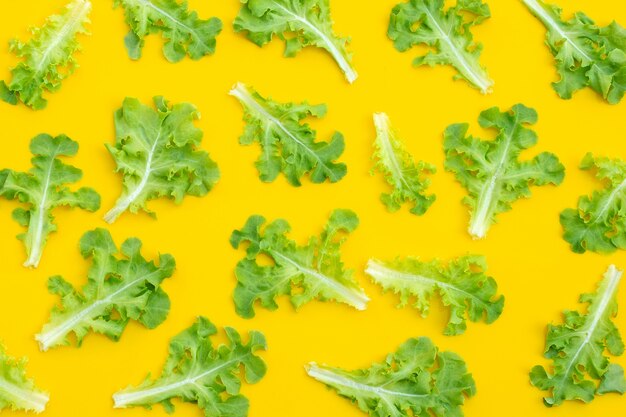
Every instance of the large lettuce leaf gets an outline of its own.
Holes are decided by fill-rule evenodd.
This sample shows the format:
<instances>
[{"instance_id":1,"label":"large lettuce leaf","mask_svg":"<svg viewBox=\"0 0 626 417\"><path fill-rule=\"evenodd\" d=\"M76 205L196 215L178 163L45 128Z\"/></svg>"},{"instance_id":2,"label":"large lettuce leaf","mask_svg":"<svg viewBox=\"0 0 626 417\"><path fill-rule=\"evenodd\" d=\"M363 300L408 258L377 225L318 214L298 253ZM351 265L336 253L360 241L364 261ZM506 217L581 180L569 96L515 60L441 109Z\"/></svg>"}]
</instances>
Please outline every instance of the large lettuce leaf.
<instances>
[{"instance_id":1,"label":"large lettuce leaf","mask_svg":"<svg viewBox=\"0 0 626 417\"><path fill-rule=\"evenodd\" d=\"M474 396L476 390L475 383L462 358L451 352L440 352L430 339L423 337L418 339L410 339L401 345L395 353L389 354L383 362L374 364L368 369L349 371L310 363L306 369L310 376L336 390L339 395L352 401L363 411L374 417L400 417L404 416L427 417L462 417L463 413L461 409L466 397Z\"/></svg>"},{"instance_id":2,"label":"large lettuce leaf","mask_svg":"<svg viewBox=\"0 0 626 417\"><path fill-rule=\"evenodd\" d=\"M242 4L241 10L234 22L234 29L238 32L246 32L248 39L260 46L267 44L276 36L286 42L285 56L292 57L303 48L309 46L314 46L325 49L335 60L350 83L354 82L358 76L351 63L351 55L347 50L348 39L339 37L333 33L333 23L331 18L329 0L240 0Z\"/></svg>"},{"instance_id":3,"label":"large lettuce leaf","mask_svg":"<svg viewBox=\"0 0 626 417\"><path fill-rule=\"evenodd\" d=\"M126 20L130 30L125 38L125 43L130 59L140 59L145 36L160 32L164 40L163 52L167 60L171 62L179 62L188 55L193 61L215 52L217 35L221 32L222 26L221 20L215 17L205 20L200 19L195 11L189 11L187 1L167 0L114 0L114 7L124 7Z\"/></svg>"},{"instance_id":4,"label":"large lettuce leaf","mask_svg":"<svg viewBox=\"0 0 626 417\"><path fill-rule=\"evenodd\" d=\"M623 273L611 264L599 285L595 294L582 294L579 301L588 305L586 314L570 310L564 312L564 323L559 325L549 325L547 335L545 357L553 361L553 368L549 371L539 365L534 367L530 374L532 384L543 391L548 391L548 396L543 399L546 406L556 406L567 400L580 400L588 402L594 399L595 395L613 392L623 394L626 390L626 382L623 368L617 364L610 364L609 360L604 354L605 350L614 356L622 355L624 351L624 344L617 328L612 319L617 313L617 289Z\"/></svg>"},{"instance_id":5,"label":"large lettuce leaf","mask_svg":"<svg viewBox=\"0 0 626 417\"><path fill-rule=\"evenodd\" d=\"M41 134L31 139L30 150L34 156L32 160L33 168L27 172L19 172L7 170L0 173L0 195L6 198L17 200L29 208L17 208L13 213L13 218L22 226L27 228L26 232L17 236L23 241L26 248L27 256L24 266L31 267L38 267L48 235L57 230L52 213L55 208L63 206L76 207L90 211L96 211L100 206L100 196L95 190L83 187L74 192L69 189L68 185L79 181L82 176L82 171L72 166L64 164L60 158L75 156L78 150L78 143L63 135L55 137L45 134Z\"/></svg>"},{"instance_id":6,"label":"large lettuce leaf","mask_svg":"<svg viewBox=\"0 0 626 417\"><path fill-rule=\"evenodd\" d=\"M50 16L42 27L32 29L32 38L24 43L14 38L10 43L10 51L23 60L11 71L12 78L10 82L0 81L0 99L15 105L19 101L36 110L44 109L48 102L43 96L46 91L53 92L59 89L63 80L70 76L78 66L74 56L75 52L80 49L76 35L86 33L85 25L89 22L88 16L92 8L90 0L74 0L66 6L61 14Z\"/></svg>"},{"instance_id":7,"label":"large lettuce leaf","mask_svg":"<svg viewBox=\"0 0 626 417\"><path fill-rule=\"evenodd\" d=\"M402 53L418 45L425 45L431 49L427 54L414 59L414 65L451 65L459 72L455 78L463 78L484 94L491 92L493 82L478 60L483 46L474 42L471 30L473 26L481 23L490 16L489 7L480 0L457 0L455 5L444 10L444 0L409 0L394 7L391 14L388 30L388 36L394 43L395 48Z\"/></svg>"},{"instance_id":8,"label":"large lettuce leaf","mask_svg":"<svg viewBox=\"0 0 626 417\"><path fill-rule=\"evenodd\" d=\"M595 157L591 154L586 154L579 167L584 170L595 172L597 179L607 187L600 191L595 191L589 196L580 196L577 209L568 208L561 213L560 220L564 230L564 239L570 244L573 251L579 253L583 253L587 250L603 253L610 253L618 249L626 249L626 190L626 162L618 159L611 159L604 157Z\"/></svg>"},{"instance_id":9,"label":"large lettuce leaf","mask_svg":"<svg viewBox=\"0 0 626 417\"><path fill-rule=\"evenodd\" d=\"M339 301L360 310L364 310L369 300L352 276L352 270L345 270L340 257L340 247L345 239L342 235L352 232L357 228L359 221L355 213L348 210L335 210L320 237L310 237L308 244L300 246L285 236L291 228L285 220L277 220L263 227L266 219L260 216L251 216L241 230L234 231L231 237L231 244L235 249L245 243L249 244L245 258L238 263L236 269L237 285L234 295L237 314L249 319L255 315L254 306L258 300L263 307L273 310L278 307L274 298L281 295L289 295L292 303L296 308L315 299ZM273 261L273 265L265 265L256 259L267 256Z\"/></svg>"},{"instance_id":10,"label":"large lettuce leaf","mask_svg":"<svg viewBox=\"0 0 626 417\"><path fill-rule=\"evenodd\" d=\"M527 7L547 28L546 43L556 60L556 68L560 77L558 82L553 83L554 89L561 98L570 99L575 91L589 86L611 104L616 104L620 102L626 90L626 30L614 21L606 27L598 27L593 20L581 12L576 13L571 19L564 21L561 17L562 10L558 6L546 4L540 0L523 0Z\"/></svg>"},{"instance_id":11,"label":"large lettuce leaf","mask_svg":"<svg viewBox=\"0 0 626 417\"><path fill-rule=\"evenodd\" d=\"M531 196L530 187L550 184L559 185L564 177L564 167L554 154L543 152L528 161L519 161L518 157L523 151L537 144L537 135L527 127L537 122L537 114L534 110L517 103L509 112L502 112L496 107L484 111L480 114L479 123L482 128L496 130L498 133L494 140L485 141L471 136L467 136L468 124L453 124L446 129L444 137L444 148L446 156L445 168L456 175L457 180L467 189L469 194L463 201L470 208L471 214L469 233L475 238L483 238L499 213L510 210L512 203L520 198Z\"/></svg>"},{"instance_id":12,"label":"large lettuce leaf","mask_svg":"<svg viewBox=\"0 0 626 417\"><path fill-rule=\"evenodd\" d=\"M249 406L248 401L240 392L242 379L251 384L257 383L264 377L267 367L263 360L256 353L268 349L263 334L254 331L250 332L249 341L244 344L239 333L234 328L225 327L227 343L214 347L211 339L217 332L216 327L204 317L199 317L193 325L172 339L169 346L169 355L160 377L154 380L148 376L144 382L137 387L129 387L116 393L113 397L116 409L137 406L149 407L161 403L169 414L175 410L171 400L177 398L185 402L196 403L203 410L206 417L243 417L247 416Z\"/></svg>"},{"instance_id":13,"label":"large lettuce leaf","mask_svg":"<svg viewBox=\"0 0 626 417\"><path fill-rule=\"evenodd\" d=\"M171 276L175 268L175 260L171 255L165 254L159 256L159 264L144 259L140 252L142 246L141 241L135 238L127 239L118 250L109 232L103 229L96 229L85 234L80 240L80 253L86 259L92 258L92 265L87 275L87 282L80 292L60 276L50 277L48 284L49 292L60 296L61 300L60 304L52 309L50 320L36 336L42 352L57 346L70 344L70 334L73 333L79 346L86 335L91 331L101 333L114 340L118 340L130 320L136 320L149 329L155 328L166 319L170 306L169 296L159 287L163 280Z\"/></svg>"},{"instance_id":14,"label":"large lettuce leaf","mask_svg":"<svg viewBox=\"0 0 626 417\"><path fill-rule=\"evenodd\" d=\"M456 335L464 333L467 327L466 316L473 322L483 320L489 323L494 322L502 313L505 297L497 295L497 282L486 274L487 264L483 256L464 256L446 263L436 260L425 263L413 257L386 262L375 260L369 261L365 272L372 277L373 281L386 290L392 291L400 296L400 306L405 306L410 303L426 317L429 312L431 299L437 292L441 297L443 304L450 308L450 316L444 333L448 335Z\"/></svg>"},{"instance_id":15,"label":"large lettuce leaf","mask_svg":"<svg viewBox=\"0 0 626 417\"><path fill-rule=\"evenodd\" d=\"M198 149L204 133L193 124L201 116L195 106L189 103L182 103L171 106L163 97L154 97L155 110L133 98L125 98L122 107L115 114L116 141L114 146L107 144L107 148L117 163L117 170L123 174L123 191L116 204L104 217L107 222L112 223L126 210L135 213L141 209L149 212L146 205L149 200L162 197L172 198L177 203L181 203L185 195L204 196L211 190L219 178L219 171L216 164L210 158L207 152Z\"/></svg>"},{"instance_id":16,"label":"large lettuce leaf","mask_svg":"<svg viewBox=\"0 0 626 417\"><path fill-rule=\"evenodd\" d=\"M329 142L316 142L316 132L307 124L301 124L302 120L310 116L323 117L326 112L326 105L310 105L305 102L300 104L292 103L280 103L265 98L249 87L239 83L229 93L239 100L244 109L245 130L239 141L246 146L258 141L263 151L256 163L262 182L272 182L282 172L293 186L300 186L302 177L308 173L312 183L322 183L327 179L331 182L337 182L347 174L346 164L333 162L344 152L344 137L337 131Z\"/></svg>"}]
</instances>

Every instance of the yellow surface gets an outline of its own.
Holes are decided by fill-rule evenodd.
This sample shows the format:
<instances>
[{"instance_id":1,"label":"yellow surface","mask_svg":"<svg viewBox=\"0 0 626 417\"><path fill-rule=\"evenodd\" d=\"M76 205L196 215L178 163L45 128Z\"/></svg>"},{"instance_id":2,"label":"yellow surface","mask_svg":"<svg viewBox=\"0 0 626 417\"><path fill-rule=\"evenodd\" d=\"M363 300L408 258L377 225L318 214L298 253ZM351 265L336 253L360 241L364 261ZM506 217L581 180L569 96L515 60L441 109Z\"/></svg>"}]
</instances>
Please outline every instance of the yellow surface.
<instances>
[{"instance_id":1,"label":"yellow surface","mask_svg":"<svg viewBox=\"0 0 626 417\"><path fill-rule=\"evenodd\" d=\"M49 101L49 107L42 112L0 104L2 146L0 166L23 170L30 166L29 139L40 132L65 133L80 143L79 156L70 162L84 170L84 185L94 186L102 195L103 207L98 213L59 209L55 213L59 231L50 237L39 270L23 269L25 251L15 236L22 231L9 215L18 204L0 200L0 336L13 356L29 356L28 374L52 394L46 417L165 416L163 409L112 410L111 394L129 384L139 383L148 371L159 372L164 361L169 338L192 323L196 315L206 315L219 326L230 325L243 331L257 329L265 332L271 349L264 355L270 370L260 384L242 386L251 403L250 417L362 416L359 409L306 376L302 365L312 360L352 369L378 361L409 337L429 335L441 349L462 354L475 378L479 393L464 406L466 416L579 416L624 415L626 398L608 394L587 405L575 402L550 410L541 405L541 392L529 385L527 373L534 364L548 364L542 358L547 323L560 321L560 310L577 308L578 293L592 291L610 262L626 269L626 255L573 254L562 238L557 214L566 207L574 206L579 195L591 192L598 184L576 165L587 151L624 158L626 103L610 107L589 90L578 92L572 101L559 100L549 84L556 78L552 57L544 44L544 29L517 0L491 1L493 18L473 31L484 44L483 63L496 83L494 93L485 97L461 81L453 82L451 68L411 68L414 53L399 54L385 35L390 10L397 0L332 1L336 32L353 37L352 51L360 78L350 87L330 57L315 49L306 49L295 59L282 58L283 46L278 40L262 49L233 32L231 24L238 11L238 1L190 1L203 17L218 16L226 23L214 56L172 65L163 58L159 36L149 37L141 61L129 61L122 40L127 31L121 10L112 10L110 1L95 1L90 36L81 38L80 68ZM88 264L78 255L77 242L85 231L106 225L101 218L118 196L122 183L103 144L114 142L113 112L127 95L149 102L153 95L163 95L173 102L190 101L203 113L198 125L205 133L203 146L219 164L223 178L207 198L188 198L179 207L166 200L149 203L159 217L125 214L109 229L118 243L131 235L143 239L145 257L171 252L177 260L177 272L163 286L173 302L168 320L151 332L132 322L118 343L90 333L81 348L63 347L41 354L34 339L58 298L47 294L46 277L59 273L78 286L83 285ZM312 302L296 313L284 298L275 313L260 309L254 320L239 319L233 308L234 266L243 254L228 245L229 234L252 214L288 218L299 241L319 232L333 208L349 208L357 211L362 223L343 248L344 259L373 301L364 313L339 304ZM443 167L442 132L449 123L470 121L473 133L489 138L475 123L480 111L492 106L507 108L519 101L538 110L539 145L523 157L545 150L556 152L568 169L562 186L534 188L532 199L517 202L481 242L467 236L468 213L460 201L466 192ZM241 106L227 91L240 80L279 100L329 104L328 117L312 123L325 141L335 129L345 133L348 176L338 184L289 186L282 177L273 184L260 183L253 165L259 151L256 146L241 147L237 139L243 128ZM484 254L507 302L502 316L494 325L470 324L466 335L451 338L441 335L447 312L436 302L429 318L423 319L412 309L396 310L396 297L382 292L361 272L370 256L384 259L407 255L444 259L468 253ZM369 176L374 131L370 116L376 111L386 111L416 157L435 163L439 171L432 181L437 201L423 218L414 216L405 209L390 215L377 198L387 188L380 176ZM5 45L15 35L25 39L27 29L59 9L64 0L6 1L0 14L0 42ZM619 1L561 1L569 12L584 10L603 25L614 19L626 23L626 5ZM202 416L195 405L177 403L177 416ZM15 61L4 46L0 52L3 78ZM615 320L626 335L626 313ZM618 301L626 307L626 288L622 288ZM610 359L626 366L626 358Z\"/></svg>"}]
</instances>

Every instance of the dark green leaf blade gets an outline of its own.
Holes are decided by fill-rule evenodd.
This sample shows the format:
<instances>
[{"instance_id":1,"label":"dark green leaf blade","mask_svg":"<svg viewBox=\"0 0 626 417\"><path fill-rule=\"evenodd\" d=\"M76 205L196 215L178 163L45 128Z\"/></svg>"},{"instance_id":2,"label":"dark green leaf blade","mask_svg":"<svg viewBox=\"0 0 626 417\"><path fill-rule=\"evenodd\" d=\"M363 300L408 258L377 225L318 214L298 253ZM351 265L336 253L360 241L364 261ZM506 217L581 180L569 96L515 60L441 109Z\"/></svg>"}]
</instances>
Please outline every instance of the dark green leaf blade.
<instances>
[{"instance_id":1,"label":"dark green leaf blade","mask_svg":"<svg viewBox=\"0 0 626 417\"><path fill-rule=\"evenodd\" d=\"M188 102L171 105L162 97L154 97L155 110L133 98L125 98L122 107L115 114L116 140L115 145L106 145L117 165L117 171L123 173L123 191L116 204L104 217L105 221L112 223L123 213L128 210L132 213L144 210L150 213L146 205L149 200L164 197L172 199L179 204L186 195L202 197L209 193L219 179L219 169L208 153L199 149L204 133L193 124L201 117L196 107Z\"/></svg>"},{"instance_id":2,"label":"dark green leaf blade","mask_svg":"<svg viewBox=\"0 0 626 417\"><path fill-rule=\"evenodd\" d=\"M617 328L612 320L617 313L617 289L623 273L611 264L594 294L582 294L579 302L588 304L586 314L568 310L564 311L564 323L559 325L549 325L546 341L545 357L553 361L553 366L550 371L539 365L534 367L530 374L531 383L541 390L548 392L544 400L545 405L549 407L559 405L568 400L580 400L588 402L594 399L595 395L613 392L623 394L626 389L623 370L618 364L610 364L609 358L604 355L605 350L616 357L624 353L624 344Z\"/></svg>"},{"instance_id":3,"label":"dark green leaf blade","mask_svg":"<svg viewBox=\"0 0 626 417\"><path fill-rule=\"evenodd\" d=\"M49 292L61 296L61 303L51 311L50 320L36 337L43 352L57 346L70 344L70 334L74 334L78 346L90 331L101 333L114 340L119 339L129 320L137 320L148 328L154 328L165 320L169 309L169 301L166 294L160 288L162 281L173 274L175 267L175 259L169 254L159 255L159 264L144 259L140 252L142 243L136 238L126 239L119 251L106 229L96 229L85 234L80 240L80 250L83 258L93 260L87 276L88 280L80 292L60 276L51 277L48 284Z\"/></svg>"},{"instance_id":4,"label":"dark green leaf blade","mask_svg":"<svg viewBox=\"0 0 626 417\"><path fill-rule=\"evenodd\" d=\"M532 109L518 103L509 112L502 112L496 107L483 111L479 118L479 125L486 129L495 129L498 133L495 139L487 141L467 135L468 124L455 124L448 127L444 134L445 169L454 173L457 179L468 191L468 196L462 201L470 208L471 214L469 234L476 239L484 238L491 225L496 222L496 216L511 209L511 204L518 199L531 197L530 187L550 184L559 185L564 179L564 167L553 153L544 152L527 161L518 161L519 154L537 144L537 134L527 127L537 122L537 113Z\"/></svg>"},{"instance_id":5,"label":"dark green leaf blade","mask_svg":"<svg viewBox=\"0 0 626 417\"><path fill-rule=\"evenodd\" d=\"M471 30L473 26L481 23L490 16L489 6L478 0L457 0L456 4L444 10L444 0L409 0L394 7L391 14L388 30L388 36L394 43L395 48L401 52L407 51L413 47L422 44L432 48L427 54L414 60L414 65L452 65L458 72L456 78L463 78L484 94L490 93L494 84L479 61L482 45L474 42Z\"/></svg>"},{"instance_id":6,"label":"dark green leaf blade","mask_svg":"<svg viewBox=\"0 0 626 417\"><path fill-rule=\"evenodd\" d=\"M18 236L24 243L27 254L27 259L23 265L35 268L39 265L48 236L57 229L52 213L55 208L63 206L76 207L92 212L98 210L100 206L100 196L96 191L90 188L81 188L74 192L68 188L68 184L77 183L82 177L82 171L72 166L64 164L60 158L76 156L78 149L78 143L63 135L53 137L46 134L40 134L31 140L30 151L35 156L31 159L33 166L28 172L4 171L4 180L0 191L0 195L8 199L15 199L29 208L19 208L14 211L13 218L21 225L27 228L26 232Z\"/></svg>"},{"instance_id":7,"label":"dark green leaf blade","mask_svg":"<svg viewBox=\"0 0 626 417\"><path fill-rule=\"evenodd\" d=\"M240 143L247 145L257 142L261 145L263 151L256 163L262 182L272 182L282 172L291 185L300 186L302 177L307 173L312 183L321 183L328 180L333 183L342 179L347 173L346 164L334 162L344 153L344 137L339 132L335 133L329 142L316 142L316 132L307 124L301 124L302 120L310 116L321 117L326 113L326 105L310 105L305 102L300 104L292 103L283 104L263 97L251 88L239 83L229 93L238 99L244 108L244 119L246 126L244 133L240 139Z\"/></svg>"},{"instance_id":8,"label":"dark green leaf blade","mask_svg":"<svg viewBox=\"0 0 626 417\"><path fill-rule=\"evenodd\" d=\"M232 328L225 328L228 343L214 347L211 339L217 332L216 327L204 317L199 317L193 325L172 339L169 346L169 355L160 377L154 380L148 376L144 382L137 387L129 387L113 395L116 408L140 406L149 408L154 405L161 403L168 412L174 412L174 407L170 400L177 398L185 402L197 403L207 417L246 417L248 410L248 400L240 394L241 379L251 384L259 382L265 375L267 368L263 360L256 353L268 349L263 334L255 331L250 332L248 343L244 344L238 332Z\"/></svg>"},{"instance_id":9,"label":"dark green leaf blade","mask_svg":"<svg viewBox=\"0 0 626 417\"><path fill-rule=\"evenodd\" d=\"M216 38L222 30L222 23L220 19L214 17L206 20L200 19L196 11L189 11L187 1L167 0L114 0L114 7L122 7L125 12L126 22L131 29L124 40L129 57L136 60L140 58L146 36L160 32L164 41L163 52L167 60L174 63L182 60L187 56L194 60L199 60L205 56L214 54L216 46Z\"/></svg>"},{"instance_id":10,"label":"dark green leaf blade","mask_svg":"<svg viewBox=\"0 0 626 417\"><path fill-rule=\"evenodd\" d=\"M385 290L392 291L400 296L400 306L405 306L413 299L413 306L421 312L423 317L428 316L431 298L437 293L441 296L443 304L450 308L450 317L444 335L459 335L466 331L466 317L475 322L483 320L487 323L492 323L501 315L504 304L504 296L497 296L497 284L494 279L486 275L487 263L483 256L465 256L450 261L446 264L438 260L423 262L416 258L397 259L391 262L382 262L373 259L369 261L365 272L379 285Z\"/></svg>"},{"instance_id":11,"label":"dark green leaf blade","mask_svg":"<svg viewBox=\"0 0 626 417\"><path fill-rule=\"evenodd\" d=\"M547 30L546 42L555 58L557 71L560 77L558 82L553 83L553 87L559 96L564 99L570 99L575 91L588 87L599 93L608 103L615 104L620 102L626 91L626 30L614 21L608 27L598 27L593 20L581 12L575 13L571 19L564 21L561 17L562 10L558 6L546 4L540 0L523 0L525 4L534 15L543 23Z\"/></svg>"},{"instance_id":12,"label":"dark green leaf blade","mask_svg":"<svg viewBox=\"0 0 626 417\"><path fill-rule=\"evenodd\" d=\"M320 237L312 237L306 245L300 246L286 236L291 227L285 220L277 220L265 225L265 219L260 216L251 216L241 230L234 231L231 237L231 244L235 249L247 242L248 246L246 258L239 262L236 268L237 285L234 296L237 313L246 319L254 316L254 305L258 299L263 307L273 310L277 308L275 298L281 295L288 295L296 308L315 299L323 301L333 300L347 304L359 310L364 310L369 299L354 279L351 270L345 270L340 254L340 248L345 238L342 236L355 230L359 222L356 214L348 210L335 210ZM259 265L257 257L268 256L273 261L273 265Z\"/></svg>"},{"instance_id":13,"label":"dark green leaf blade","mask_svg":"<svg viewBox=\"0 0 626 417\"><path fill-rule=\"evenodd\" d=\"M585 156L580 165L580 169L595 173L596 178L607 186L602 190L596 190L589 196L580 196L577 209L568 208L561 213L560 220L564 230L563 238L570 244L573 251L579 253L583 253L588 250L601 253L611 253L619 249L626 249L626 213L623 208L626 207L626 162L618 159L611 159L604 157L595 157L590 153Z\"/></svg>"},{"instance_id":14,"label":"dark green leaf blade","mask_svg":"<svg viewBox=\"0 0 626 417\"><path fill-rule=\"evenodd\" d=\"M23 60L11 70L12 78L10 82L0 81L0 98L10 104L15 104L19 101L36 110L44 109L47 105L47 100L43 97L44 93L57 91L61 86L62 81L71 75L78 66L74 55L80 48L77 38L79 34L86 34L85 24L89 23L89 16L92 6L90 0L74 0L66 6L62 13L50 16L42 27L32 29L32 38L26 43L13 39L10 43L10 51Z\"/></svg>"},{"instance_id":15,"label":"dark green leaf blade","mask_svg":"<svg viewBox=\"0 0 626 417\"><path fill-rule=\"evenodd\" d=\"M439 417L460 417L464 415L461 409L466 397L472 397L476 391L474 380L467 371L465 363L457 354L449 352L439 352L430 339L423 337L418 339L413 338L402 344L396 352L388 355L384 362L374 364L368 369L349 371L310 363L306 369L310 376L337 391L340 396L350 399L363 411L374 417L401 417L410 415L424 417L432 416Z\"/></svg>"}]
</instances>

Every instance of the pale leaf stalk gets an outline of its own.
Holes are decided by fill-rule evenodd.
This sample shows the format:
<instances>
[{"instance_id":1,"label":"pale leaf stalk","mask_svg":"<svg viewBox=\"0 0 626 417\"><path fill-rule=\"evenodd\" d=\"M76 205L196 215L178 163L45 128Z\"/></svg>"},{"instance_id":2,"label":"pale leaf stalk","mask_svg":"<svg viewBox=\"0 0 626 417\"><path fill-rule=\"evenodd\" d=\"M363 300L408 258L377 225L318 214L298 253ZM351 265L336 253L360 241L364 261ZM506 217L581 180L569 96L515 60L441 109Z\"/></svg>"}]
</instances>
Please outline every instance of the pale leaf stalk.
<instances>
[{"instance_id":1,"label":"pale leaf stalk","mask_svg":"<svg viewBox=\"0 0 626 417\"><path fill-rule=\"evenodd\" d=\"M133 190L130 194L120 197L117 201L115 206L105 214L104 219L107 223L111 224L115 222L118 217L127 210L130 206L139 196L143 192L153 170L152 163L160 137L160 131L159 133L159 137L157 137L148 154L144 171L140 182Z\"/></svg>"},{"instance_id":2,"label":"pale leaf stalk","mask_svg":"<svg viewBox=\"0 0 626 417\"><path fill-rule=\"evenodd\" d=\"M383 398L386 396L409 398L422 398L430 396L426 394L425 395L408 393L398 391L394 391L381 386L370 385L357 382L333 371L319 366L314 361L304 367L308 375L318 381L330 386L347 388L351 390L368 393Z\"/></svg>"}]
</instances>

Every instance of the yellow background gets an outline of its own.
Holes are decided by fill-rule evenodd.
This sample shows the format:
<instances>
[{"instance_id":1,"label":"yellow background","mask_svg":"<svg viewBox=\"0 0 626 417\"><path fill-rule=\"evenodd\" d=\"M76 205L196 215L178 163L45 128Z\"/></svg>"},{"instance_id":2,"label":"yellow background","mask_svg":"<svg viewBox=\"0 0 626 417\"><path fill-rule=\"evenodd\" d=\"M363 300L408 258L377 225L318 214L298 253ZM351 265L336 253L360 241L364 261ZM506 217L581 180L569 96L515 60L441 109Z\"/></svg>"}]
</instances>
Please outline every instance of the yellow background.
<instances>
[{"instance_id":1,"label":"yellow background","mask_svg":"<svg viewBox=\"0 0 626 417\"><path fill-rule=\"evenodd\" d=\"M552 57L544 44L545 28L516 0L490 1L493 17L473 31L485 47L481 60L495 81L494 93L485 97L462 81L452 81L452 68L412 68L411 63L417 52L398 53L386 36L389 13L398 0L331 1L336 32L353 38L354 61L361 78L349 86L330 56L310 47L294 59L282 58L283 46L278 39L262 50L231 30L238 9L238 0L189 1L202 17L219 16L225 24L214 56L172 65L162 57L160 36L148 37L141 61L133 62L127 57L123 42L127 30L121 9L113 10L111 1L95 1L90 36L81 38L80 68L49 101L48 109L39 112L0 103L1 148L0 166L24 171L30 167L29 140L39 132L66 133L81 144L78 156L68 162L84 170L82 185L94 186L102 195L103 208L97 213L60 209L54 211L59 231L51 236L38 270L23 269L24 248L15 237L22 229L10 218L16 202L0 201L0 336L12 356L29 356L28 374L52 396L45 416L165 416L163 408L113 410L111 394L127 385L140 383L148 371L160 373L170 337L190 325L196 315L206 315L219 326L230 325L242 331L257 329L266 333L270 349L264 355L270 370L262 382L242 389L251 402L250 417L361 416L359 409L306 376L303 365L312 360L349 369L368 367L410 337L429 335L441 349L457 352L466 360L479 392L463 406L466 416L592 416L625 414L626 398L609 394L586 405L575 402L550 410L541 405L542 393L529 385L527 373L534 364L548 364L542 357L547 323L560 321L561 310L576 308L579 293L592 291L610 262L626 269L626 255L573 254L561 237L558 212L575 205L578 197L600 186L589 174L576 169L586 151L626 159L625 103L611 107L589 90L580 91L570 102L559 99L549 84L556 78ZM82 287L89 264L80 258L76 243L86 230L107 226L101 218L119 195L122 181L103 145L114 141L113 114L127 95L149 103L154 95L196 104L202 113L203 146L219 164L223 179L206 198L188 198L179 207L168 201L153 201L149 205L159 216L125 214L109 229L118 244L131 235L143 239L145 257L154 258L159 253L173 253L178 265L175 275L162 285L173 301L168 321L152 332L132 322L118 343L90 333L81 348L63 347L42 354L32 336L40 330L57 298L46 293L46 277L57 274ZM343 257L373 301L363 313L335 303L309 303L296 314L284 298L275 313L260 309L254 320L239 319L233 308L234 266L244 253L228 246L229 234L252 214L287 218L294 230L291 236L301 242L319 231L333 208L351 208L359 214L362 224L343 246ZM493 135L477 128L478 112L494 105L506 109L520 101L539 112L539 144L522 158L547 150L555 152L568 169L562 186L534 188L533 198L515 203L512 211L501 215L485 241L472 241L466 232L468 213L460 202L466 191L443 168L442 132L449 123L470 121L472 133L486 138ZM328 116L313 123L323 141L336 129L345 134L347 146L342 160L348 164L349 174L338 184L289 186L282 177L272 184L262 184L253 165L259 151L258 146L242 147L237 142L243 127L240 104L226 93L239 80L278 100L329 104ZM468 253L484 254L506 300L503 316L492 325L470 323L465 335L450 338L441 334L448 314L436 301L426 320L409 308L397 310L395 295L382 293L362 272L369 257L384 259L408 255L446 259ZM369 176L374 130L370 116L377 111L386 111L415 156L437 165L432 187L438 199L424 217L413 216L405 209L391 215L377 198L387 188L380 176ZM61 0L6 1L0 14L1 78L17 62L5 45L13 35L25 39L29 25L38 25L65 3ZM603 26L613 19L626 23L626 4L615 0L561 1L568 14L581 9ZM177 403L177 416L202 416L195 405ZM626 313L615 320L625 335ZM626 307L626 288L622 288L618 301ZM626 365L625 357L610 360Z\"/></svg>"}]
</instances>

